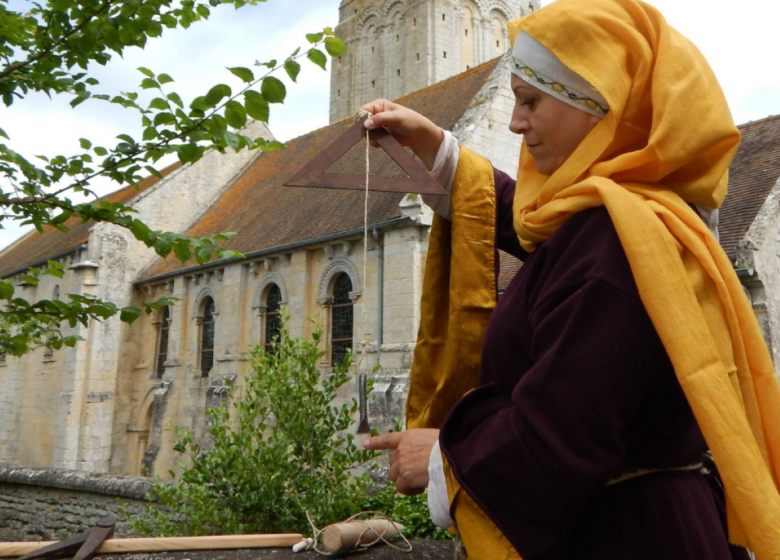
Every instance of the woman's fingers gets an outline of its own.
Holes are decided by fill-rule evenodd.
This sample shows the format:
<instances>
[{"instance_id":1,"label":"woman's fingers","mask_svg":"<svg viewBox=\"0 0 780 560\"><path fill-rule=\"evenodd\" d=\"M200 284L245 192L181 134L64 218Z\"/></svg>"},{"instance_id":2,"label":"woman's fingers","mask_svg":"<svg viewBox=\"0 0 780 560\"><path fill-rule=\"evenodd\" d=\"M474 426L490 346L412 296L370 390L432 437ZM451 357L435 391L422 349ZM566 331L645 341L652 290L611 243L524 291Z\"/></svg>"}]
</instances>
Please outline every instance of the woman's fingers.
<instances>
[{"instance_id":1,"label":"woman's fingers","mask_svg":"<svg viewBox=\"0 0 780 560\"><path fill-rule=\"evenodd\" d=\"M364 105L360 109L360 111L368 111L374 115L390 110L395 104L387 100L383 99L378 99Z\"/></svg>"},{"instance_id":2,"label":"woman's fingers","mask_svg":"<svg viewBox=\"0 0 780 560\"><path fill-rule=\"evenodd\" d=\"M431 450L438 438L439 431L430 429L415 429L407 431L386 434L368 439L364 442L364 446L369 449L384 449L393 450L390 459L390 477L399 492L408 495L415 495L424 491L428 484L428 466Z\"/></svg>"}]
</instances>

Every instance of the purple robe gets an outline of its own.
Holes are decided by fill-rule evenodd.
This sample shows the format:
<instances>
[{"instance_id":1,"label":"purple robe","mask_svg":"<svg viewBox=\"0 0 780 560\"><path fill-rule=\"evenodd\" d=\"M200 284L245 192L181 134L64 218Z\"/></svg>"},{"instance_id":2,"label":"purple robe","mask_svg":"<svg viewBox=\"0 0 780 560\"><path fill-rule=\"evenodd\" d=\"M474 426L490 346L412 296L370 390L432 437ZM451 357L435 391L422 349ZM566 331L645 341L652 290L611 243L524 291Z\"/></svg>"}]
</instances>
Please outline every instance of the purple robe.
<instances>
[{"instance_id":1,"label":"purple robe","mask_svg":"<svg viewBox=\"0 0 780 560\"><path fill-rule=\"evenodd\" d=\"M524 560L620 560L728 560L748 557L743 549L728 546L723 505L715 480L698 471L656 472L608 486L609 478L634 468L666 469L698 463L707 447L662 344L641 301L626 256L605 207L579 212L530 255L521 250L511 222L515 181L496 170L497 219L496 246L525 262L502 296L490 320L484 342L479 387L458 402L443 425L439 441L457 479L506 536Z\"/></svg>"}]
</instances>

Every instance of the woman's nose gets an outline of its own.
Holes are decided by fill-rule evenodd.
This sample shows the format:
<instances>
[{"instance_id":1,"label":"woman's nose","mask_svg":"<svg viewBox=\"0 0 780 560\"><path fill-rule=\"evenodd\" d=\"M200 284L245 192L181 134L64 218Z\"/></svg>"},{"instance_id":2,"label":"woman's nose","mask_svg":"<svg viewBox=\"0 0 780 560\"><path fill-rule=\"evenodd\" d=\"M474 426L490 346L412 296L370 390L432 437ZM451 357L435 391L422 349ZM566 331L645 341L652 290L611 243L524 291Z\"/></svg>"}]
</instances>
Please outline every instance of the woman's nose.
<instances>
[{"instance_id":1,"label":"woman's nose","mask_svg":"<svg viewBox=\"0 0 780 560\"><path fill-rule=\"evenodd\" d=\"M521 135L525 134L529 129L529 123L527 117L521 109L515 108L512 115L509 126L510 131L516 134Z\"/></svg>"}]
</instances>

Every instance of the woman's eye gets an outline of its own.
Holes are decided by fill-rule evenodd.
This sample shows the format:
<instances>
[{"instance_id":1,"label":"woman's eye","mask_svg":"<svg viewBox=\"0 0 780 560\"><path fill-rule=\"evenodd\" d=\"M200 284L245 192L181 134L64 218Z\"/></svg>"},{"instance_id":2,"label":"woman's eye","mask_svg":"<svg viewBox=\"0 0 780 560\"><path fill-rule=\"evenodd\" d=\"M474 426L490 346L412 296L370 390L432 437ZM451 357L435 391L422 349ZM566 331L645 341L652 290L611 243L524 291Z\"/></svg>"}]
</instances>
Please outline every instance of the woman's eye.
<instances>
[{"instance_id":1,"label":"woman's eye","mask_svg":"<svg viewBox=\"0 0 780 560\"><path fill-rule=\"evenodd\" d=\"M535 101L536 100L530 99L528 100L523 100L521 104L530 108L532 108Z\"/></svg>"}]
</instances>

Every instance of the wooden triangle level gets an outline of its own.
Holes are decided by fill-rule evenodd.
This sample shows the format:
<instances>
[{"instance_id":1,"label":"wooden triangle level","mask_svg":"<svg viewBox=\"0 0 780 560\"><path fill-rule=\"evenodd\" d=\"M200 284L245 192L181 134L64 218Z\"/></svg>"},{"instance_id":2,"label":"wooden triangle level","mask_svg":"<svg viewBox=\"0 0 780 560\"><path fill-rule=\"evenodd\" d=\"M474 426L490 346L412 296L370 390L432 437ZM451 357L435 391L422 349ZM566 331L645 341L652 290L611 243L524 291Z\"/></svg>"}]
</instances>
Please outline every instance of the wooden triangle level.
<instances>
[{"instance_id":1,"label":"wooden triangle level","mask_svg":"<svg viewBox=\"0 0 780 560\"><path fill-rule=\"evenodd\" d=\"M341 189L365 190L365 175L346 174L327 172L328 169L354 146L366 137L366 130L363 125L365 118L361 118L341 136L331 144L288 181L283 185L291 187L311 187ZM416 160L384 129L370 131L369 135L395 162L408 176L408 178L370 176L369 190L373 191L441 195L448 195L447 191L432 179L424 165Z\"/></svg>"}]
</instances>

